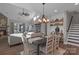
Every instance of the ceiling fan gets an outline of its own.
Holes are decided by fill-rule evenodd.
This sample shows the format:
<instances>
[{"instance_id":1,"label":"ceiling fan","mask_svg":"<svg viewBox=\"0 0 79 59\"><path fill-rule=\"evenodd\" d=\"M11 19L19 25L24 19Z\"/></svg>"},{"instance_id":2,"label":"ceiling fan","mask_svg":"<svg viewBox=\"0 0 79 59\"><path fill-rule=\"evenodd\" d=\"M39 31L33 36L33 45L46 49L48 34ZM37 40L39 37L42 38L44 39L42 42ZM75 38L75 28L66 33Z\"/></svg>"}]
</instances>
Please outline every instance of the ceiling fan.
<instances>
[{"instance_id":1,"label":"ceiling fan","mask_svg":"<svg viewBox=\"0 0 79 59\"><path fill-rule=\"evenodd\" d=\"M23 11L19 13L21 16L29 16L30 14L26 12L24 12L24 8L23 7Z\"/></svg>"}]
</instances>

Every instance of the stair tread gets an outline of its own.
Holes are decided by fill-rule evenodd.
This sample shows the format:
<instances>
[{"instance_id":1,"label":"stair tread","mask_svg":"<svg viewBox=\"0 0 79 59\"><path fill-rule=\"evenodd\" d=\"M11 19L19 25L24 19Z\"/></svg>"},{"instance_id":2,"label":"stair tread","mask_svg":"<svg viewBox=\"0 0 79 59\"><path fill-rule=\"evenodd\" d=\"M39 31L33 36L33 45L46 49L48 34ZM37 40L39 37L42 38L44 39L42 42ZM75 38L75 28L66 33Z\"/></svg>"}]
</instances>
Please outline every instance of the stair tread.
<instances>
[{"instance_id":1,"label":"stair tread","mask_svg":"<svg viewBox=\"0 0 79 59\"><path fill-rule=\"evenodd\" d=\"M70 25L73 26L79 26L79 25Z\"/></svg>"},{"instance_id":2,"label":"stair tread","mask_svg":"<svg viewBox=\"0 0 79 59\"><path fill-rule=\"evenodd\" d=\"M71 26L71 28L79 28L79 26Z\"/></svg>"},{"instance_id":3,"label":"stair tread","mask_svg":"<svg viewBox=\"0 0 79 59\"><path fill-rule=\"evenodd\" d=\"M68 32L70 33L74 33L79 34L79 32Z\"/></svg>"},{"instance_id":4,"label":"stair tread","mask_svg":"<svg viewBox=\"0 0 79 59\"><path fill-rule=\"evenodd\" d=\"M69 30L69 32L79 32L79 30Z\"/></svg>"},{"instance_id":5,"label":"stair tread","mask_svg":"<svg viewBox=\"0 0 79 59\"><path fill-rule=\"evenodd\" d=\"M67 44L74 45L74 46L78 46L79 48L79 24L72 24L69 30L68 35Z\"/></svg>"},{"instance_id":6,"label":"stair tread","mask_svg":"<svg viewBox=\"0 0 79 59\"><path fill-rule=\"evenodd\" d=\"M68 39L72 38L73 39L78 39L79 41L79 38L77 37L68 37Z\"/></svg>"},{"instance_id":7,"label":"stair tread","mask_svg":"<svg viewBox=\"0 0 79 59\"><path fill-rule=\"evenodd\" d=\"M79 39L72 38L68 38L68 40L75 40L79 41Z\"/></svg>"},{"instance_id":8,"label":"stair tread","mask_svg":"<svg viewBox=\"0 0 79 59\"><path fill-rule=\"evenodd\" d=\"M71 29L68 31L77 31L75 30L79 31L79 29Z\"/></svg>"},{"instance_id":9,"label":"stair tread","mask_svg":"<svg viewBox=\"0 0 79 59\"><path fill-rule=\"evenodd\" d=\"M79 25L79 24L71 24L74 25Z\"/></svg>"},{"instance_id":10,"label":"stair tread","mask_svg":"<svg viewBox=\"0 0 79 59\"><path fill-rule=\"evenodd\" d=\"M79 38L79 36L68 36L68 38Z\"/></svg>"},{"instance_id":11,"label":"stair tread","mask_svg":"<svg viewBox=\"0 0 79 59\"><path fill-rule=\"evenodd\" d=\"M70 27L70 29L75 28L79 29L79 27Z\"/></svg>"},{"instance_id":12,"label":"stair tread","mask_svg":"<svg viewBox=\"0 0 79 59\"><path fill-rule=\"evenodd\" d=\"M70 28L70 30L79 30L79 28Z\"/></svg>"},{"instance_id":13,"label":"stair tread","mask_svg":"<svg viewBox=\"0 0 79 59\"><path fill-rule=\"evenodd\" d=\"M79 35L78 33L70 33L67 35Z\"/></svg>"},{"instance_id":14,"label":"stair tread","mask_svg":"<svg viewBox=\"0 0 79 59\"><path fill-rule=\"evenodd\" d=\"M68 39L68 41L76 42L79 43L79 41L77 40Z\"/></svg>"},{"instance_id":15,"label":"stair tread","mask_svg":"<svg viewBox=\"0 0 79 59\"><path fill-rule=\"evenodd\" d=\"M71 24L74 25L79 25L79 24Z\"/></svg>"},{"instance_id":16,"label":"stair tread","mask_svg":"<svg viewBox=\"0 0 79 59\"><path fill-rule=\"evenodd\" d=\"M78 46L79 48L79 44L71 43L72 42L67 42L67 44L74 45L74 46Z\"/></svg>"},{"instance_id":17,"label":"stair tread","mask_svg":"<svg viewBox=\"0 0 79 59\"><path fill-rule=\"evenodd\" d=\"M68 34L68 36L72 36L75 37L79 36L79 34Z\"/></svg>"}]
</instances>

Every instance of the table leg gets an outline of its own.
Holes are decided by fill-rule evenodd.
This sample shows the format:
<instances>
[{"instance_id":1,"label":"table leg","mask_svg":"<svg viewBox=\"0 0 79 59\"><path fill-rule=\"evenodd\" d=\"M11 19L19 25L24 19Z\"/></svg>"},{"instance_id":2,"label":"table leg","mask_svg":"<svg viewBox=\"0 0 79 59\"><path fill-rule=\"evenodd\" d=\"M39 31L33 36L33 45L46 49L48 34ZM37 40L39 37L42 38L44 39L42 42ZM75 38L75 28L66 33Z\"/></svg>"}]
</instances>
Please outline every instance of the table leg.
<instances>
[{"instance_id":1,"label":"table leg","mask_svg":"<svg viewBox=\"0 0 79 59\"><path fill-rule=\"evenodd\" d=\"M39 43L37 46L37 55L39 55Z\"/></svg>"}]
</instances>

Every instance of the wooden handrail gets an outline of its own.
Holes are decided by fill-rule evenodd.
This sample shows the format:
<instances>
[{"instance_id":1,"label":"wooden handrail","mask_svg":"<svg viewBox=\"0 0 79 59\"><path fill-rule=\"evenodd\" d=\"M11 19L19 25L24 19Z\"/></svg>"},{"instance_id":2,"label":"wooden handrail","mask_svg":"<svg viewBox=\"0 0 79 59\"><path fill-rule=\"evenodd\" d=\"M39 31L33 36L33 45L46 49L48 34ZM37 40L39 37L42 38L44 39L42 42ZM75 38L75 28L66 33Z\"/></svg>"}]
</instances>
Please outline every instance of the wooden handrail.
<instances>
[{"instance_id":1,"label":"wooden handrail","mask_svg":"<svg viewBox=\"0 0 79 59\"><path fill-rule=\"evenodd\" d=\"M73 16L71 16L71 18L67 31L68 32L70 28L72 22Z\"/></svg>"}]
</instances>

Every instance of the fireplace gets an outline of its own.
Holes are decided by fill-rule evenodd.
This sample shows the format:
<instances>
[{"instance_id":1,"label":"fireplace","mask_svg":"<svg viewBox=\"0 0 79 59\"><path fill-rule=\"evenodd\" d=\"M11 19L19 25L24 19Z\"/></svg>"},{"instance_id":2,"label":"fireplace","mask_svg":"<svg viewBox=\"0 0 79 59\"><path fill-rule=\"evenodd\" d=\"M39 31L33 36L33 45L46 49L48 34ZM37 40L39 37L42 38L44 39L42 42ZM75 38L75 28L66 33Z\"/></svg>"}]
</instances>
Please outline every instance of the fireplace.
<instances>
[{"instance_id":1,"label":"fireplace","mask_svg":"<svg viewBox=\"0 0 79 59\"><path fill-rule=\"evenodd\" d=\"M0 36L7 35L6 28L2 28L1 26L0 31Z\"/></svg>"},{"instance_id":2,"label":"fireplace","mask_svg":"<svg viewBox=\"0 0 79 59\"><path fill-rule=\"evenodd\" d=\"M0 36L7 35L7 18L4 14L0 13Z\"/></svg>"}]
</instances>

